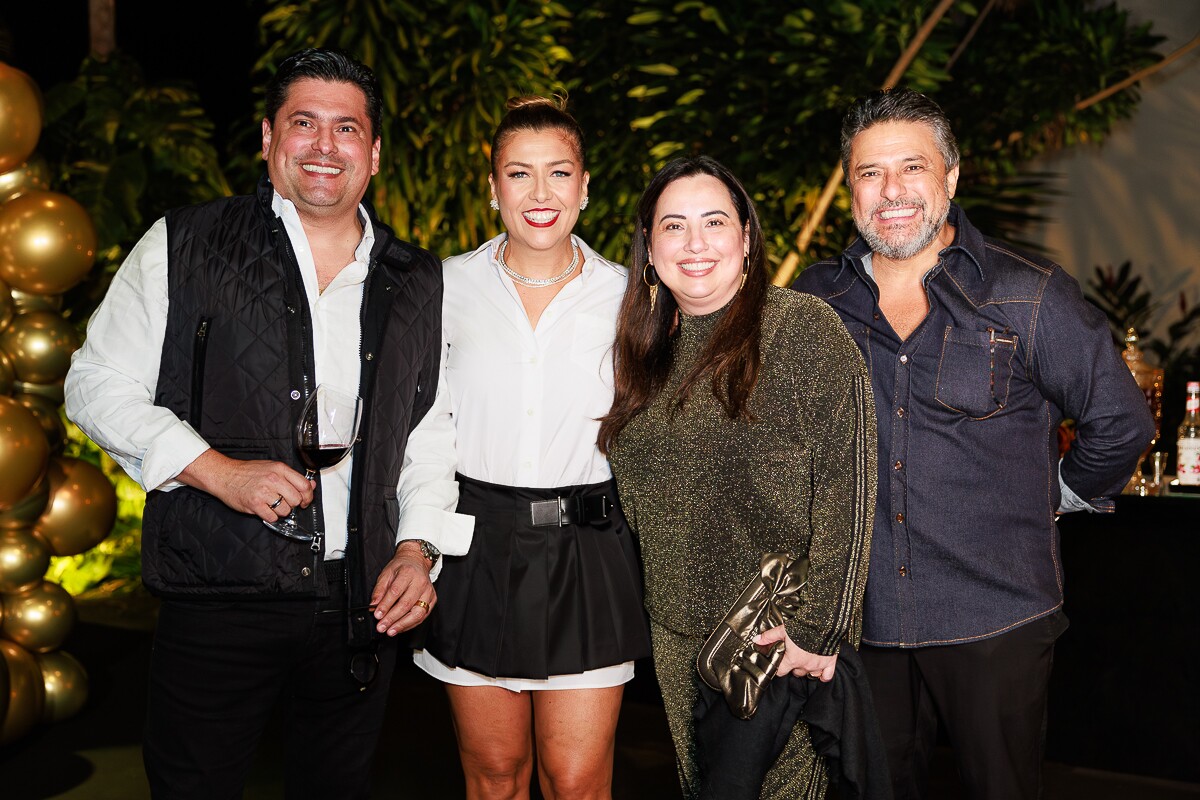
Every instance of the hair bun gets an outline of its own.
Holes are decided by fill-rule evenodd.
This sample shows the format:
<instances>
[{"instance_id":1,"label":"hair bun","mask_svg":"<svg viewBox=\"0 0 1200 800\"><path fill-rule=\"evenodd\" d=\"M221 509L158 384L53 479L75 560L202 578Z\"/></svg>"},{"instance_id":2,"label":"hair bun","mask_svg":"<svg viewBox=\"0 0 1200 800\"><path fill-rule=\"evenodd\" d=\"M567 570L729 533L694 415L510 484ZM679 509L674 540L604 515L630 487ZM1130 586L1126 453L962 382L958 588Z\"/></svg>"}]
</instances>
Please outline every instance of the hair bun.
<instances>
[{"instance_id":1,"label":"hair bun","mask_svg":"<svg viewBox=\"0 0 1200 800\"><path fill-rule=\"evenodd\" d=\"M567 97L556 94L550 97L546 97L538 95L526 95L511 97L506 102L506 111L540 106L544 106L566 113Z\"/></svg>"}]
</instances>

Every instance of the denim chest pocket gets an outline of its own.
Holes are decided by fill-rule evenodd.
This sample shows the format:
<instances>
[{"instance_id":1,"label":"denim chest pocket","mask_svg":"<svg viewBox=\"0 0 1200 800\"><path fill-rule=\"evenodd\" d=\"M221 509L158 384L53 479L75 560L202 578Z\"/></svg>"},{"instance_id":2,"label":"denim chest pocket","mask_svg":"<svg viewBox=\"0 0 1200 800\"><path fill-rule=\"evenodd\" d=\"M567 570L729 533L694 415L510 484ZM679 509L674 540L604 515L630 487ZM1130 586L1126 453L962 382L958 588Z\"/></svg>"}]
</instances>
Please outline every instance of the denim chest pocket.
<instances>
[{"instance_id":1,"label":"denim chest pocket","mask_svg":"<svg viewBox=\"0 0 1200 800\"><path fill-rule=\"evenodd\" d=\"M1018 341L1016 334L991 328L981 331L946 327L935 387L935 398L941 405L975 419L983 419L992 416L1004 408L1007 403L1012 375L1012 364Z\"/></svg>"}]
</instances>

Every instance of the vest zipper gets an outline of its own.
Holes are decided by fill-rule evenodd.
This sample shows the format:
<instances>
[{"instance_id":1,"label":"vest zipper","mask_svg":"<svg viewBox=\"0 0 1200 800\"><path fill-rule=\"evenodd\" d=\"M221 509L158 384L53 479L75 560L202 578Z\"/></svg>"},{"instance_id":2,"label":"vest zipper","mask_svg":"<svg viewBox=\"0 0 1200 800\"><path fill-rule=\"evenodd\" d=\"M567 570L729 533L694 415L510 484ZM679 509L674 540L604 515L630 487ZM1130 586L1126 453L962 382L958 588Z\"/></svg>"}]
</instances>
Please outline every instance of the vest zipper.
<instances>
[{"instance_id":1,"label":"vest zipper","mask_svg":"<svg viewBox=\"0 0 1200 800\"><path fill-rule=\"evenodd\" d=\"M190 405L190 422L197 433L201 432L202 422L204 376L207 345L207 336L212 317L202 317L199 323L194 337L192 375Z\"/></svg>"}]
</instances>

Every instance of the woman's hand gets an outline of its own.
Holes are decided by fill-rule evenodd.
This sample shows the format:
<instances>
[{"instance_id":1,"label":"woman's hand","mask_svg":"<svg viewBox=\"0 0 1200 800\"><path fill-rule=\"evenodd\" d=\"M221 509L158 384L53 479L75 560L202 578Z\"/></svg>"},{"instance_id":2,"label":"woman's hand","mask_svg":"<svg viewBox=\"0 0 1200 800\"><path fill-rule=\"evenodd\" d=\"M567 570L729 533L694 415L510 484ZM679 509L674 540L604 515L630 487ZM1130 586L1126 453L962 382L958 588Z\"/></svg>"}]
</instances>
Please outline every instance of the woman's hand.
<instances>
[{"instance_id":1,"label":"woman's hand","mask_svg":"<svg viewBox=\"0 0 1200 800\"><path fill-rule=\"evenodd\" d=\"M836 669L837 655L825 656L808 652L796 645L788 636L785 628L781 625L763 632L754 639L755 644L769 645L782 640L785 646L785 654L776 674L783 675L790 673L798 677L809 677L826 682L832 681Z\"/></svg>"}]
</instances>

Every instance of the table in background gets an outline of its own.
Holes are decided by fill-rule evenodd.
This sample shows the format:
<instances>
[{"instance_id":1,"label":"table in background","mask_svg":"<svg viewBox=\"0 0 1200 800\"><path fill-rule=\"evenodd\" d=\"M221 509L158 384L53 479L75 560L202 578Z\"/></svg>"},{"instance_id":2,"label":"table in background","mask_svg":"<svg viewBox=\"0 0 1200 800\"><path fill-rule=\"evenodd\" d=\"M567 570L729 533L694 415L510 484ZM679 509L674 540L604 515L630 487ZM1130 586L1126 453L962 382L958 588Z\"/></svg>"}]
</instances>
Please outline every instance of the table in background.
<instances>
[{"instance_id":1,"label":"table in background","mask_svg":"<svg viewBox=\"0 0 1200 800\"><path fill-rule=\"evenodd\" d=\"M1049 703L1047 759L1075 765L1187 781L1200 781L1200 600L1200 496L1147 497L1120 496L1115 514L1068 513L1060 520L1066 613L1071 625L1057 643Z\"/></svg>"}]
</instances>

